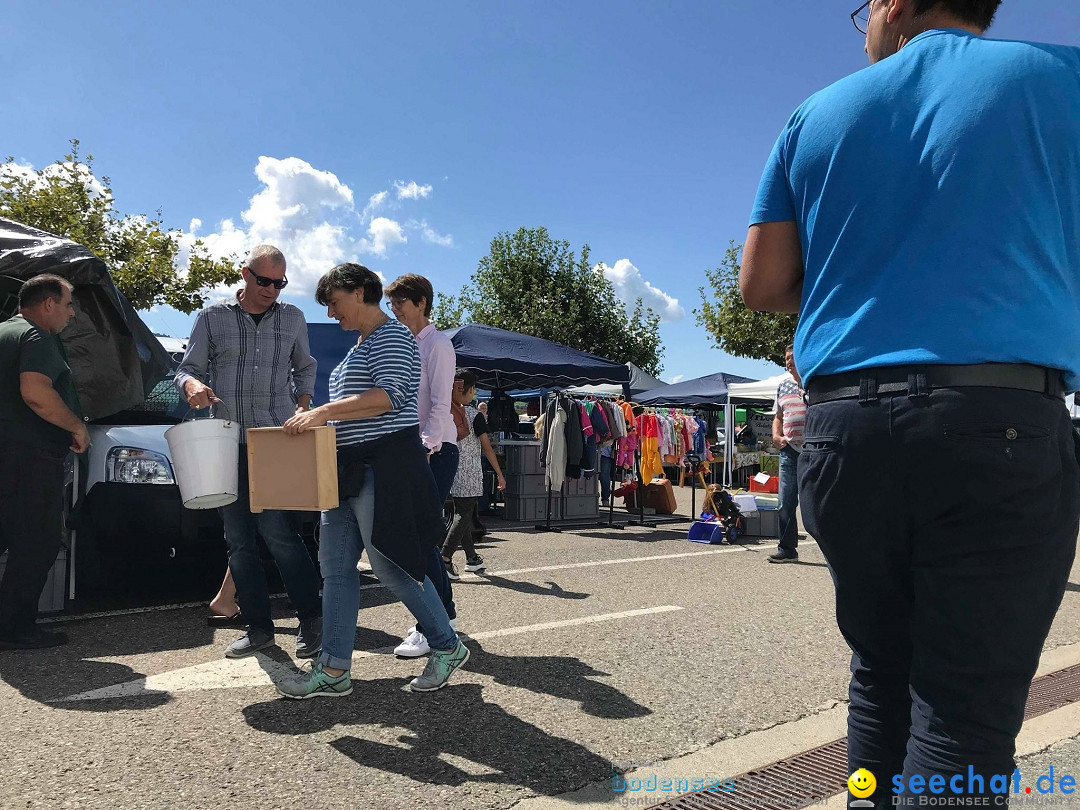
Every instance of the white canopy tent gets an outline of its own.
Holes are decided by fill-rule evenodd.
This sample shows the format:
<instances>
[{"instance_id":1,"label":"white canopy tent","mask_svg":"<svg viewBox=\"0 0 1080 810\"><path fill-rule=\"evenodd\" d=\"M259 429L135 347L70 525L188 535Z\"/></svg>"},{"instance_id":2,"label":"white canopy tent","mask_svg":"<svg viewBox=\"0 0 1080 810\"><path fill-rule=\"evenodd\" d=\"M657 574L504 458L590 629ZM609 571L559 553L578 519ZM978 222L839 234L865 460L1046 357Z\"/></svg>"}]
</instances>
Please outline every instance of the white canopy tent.
<instances>
[{"instance_id":1,"label":"white canopy tent","mask_svg":"<svg viewBox=\"0 0 1080 810\"><path fill-rule=\"evenodd\" d=\"M724 485L730 487L733 478L735 408L738 403L768 403L771 407L775 400L778 387L782 382L792 379L791 375L786 371L778 375L762 380L746 383L733 383L728 386L728 400L725 407L725 446Z\"/></svg>"}]
</instances>

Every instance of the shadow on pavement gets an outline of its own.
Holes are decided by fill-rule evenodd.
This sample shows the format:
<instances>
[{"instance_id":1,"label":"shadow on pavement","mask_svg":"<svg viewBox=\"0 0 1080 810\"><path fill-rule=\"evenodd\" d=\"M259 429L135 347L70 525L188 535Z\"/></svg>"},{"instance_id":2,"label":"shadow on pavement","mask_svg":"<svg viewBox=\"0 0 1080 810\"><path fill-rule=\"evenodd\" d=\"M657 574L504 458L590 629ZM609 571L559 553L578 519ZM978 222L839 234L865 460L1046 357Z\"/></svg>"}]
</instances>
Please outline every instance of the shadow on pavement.
<instances>
[{"instance_id":1,"label":"shadow on pavement","mask_svg":"<svg viewBox=\"0 0 1080 810\"><path fill-rule=\"evenodd\" d=\"M464 683L450 686L434 694L418 695L406 691L406 679L379 679L357 683L354 696L330 700L294 701L284 700L255 704L243 709L250 727L269 734L310 735L339 726L368 726L405 730L393 744L344 734L328 743L361 766L378 769L425 784L456 787L467 783L516 784L542 795L557 795L611 775L612 763L579 744L548 733L512 715L498 705L484 701L480 685ZM442 758L448 755L476 764L472 773Z\"/></svg>"},{"instance_id":2,"label":"shadow on pavement","mask_svg":"<svg viewBox=\"0 0 1080 810\"><path fill-rule=\"evenodd\" d=\"M479 573L476 579L463 580L455 584L460 585L486 584L524 594L542 596L553 596L558 598L579 600L589 598L592 594L581 592L567 591L553 581L546 581L546 586L523 581L513 580L488 573Z\"/></svg>"},{"instance_id":3,"label":"shadow on pavement","mask_svg":"<svg viewBox=\"0 0 1080 810\"><path fill-rule=\"evenodd\" d=\"M592 716L609 719L627 719L648 716L652 711L636 702L612 686L590 679L597 676L605 677L609 675L571 656L504 656L489 652L471 638L468 645L472 654L465 668L467 671L489 676L497 683L555 697L579 702L582 711Z\"/></svg>"}]
</instances>

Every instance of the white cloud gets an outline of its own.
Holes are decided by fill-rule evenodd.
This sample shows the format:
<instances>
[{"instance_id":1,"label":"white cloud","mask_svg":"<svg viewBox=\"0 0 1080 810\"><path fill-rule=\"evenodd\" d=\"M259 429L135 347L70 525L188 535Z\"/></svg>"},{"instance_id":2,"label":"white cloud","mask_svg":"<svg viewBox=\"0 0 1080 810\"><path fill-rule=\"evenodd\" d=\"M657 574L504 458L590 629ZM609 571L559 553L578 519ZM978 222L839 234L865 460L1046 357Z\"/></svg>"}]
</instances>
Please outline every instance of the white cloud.
<instances>
[{"instance_id":1,"label":"white cloud","mask_svg":"<svg viewBox=\"0 0 1080 810\"><path fill-rule=\"evenodd\" d=\"M644 279L639 270L626 258L617 261L612 268L601 262L594 267L594 271L601 272L611 281L619 298L629 307L633 307L638 298L642 298L645 306L650 308L660 316L661 321L668 322L679 320L686 316L685 310L676 298L672 297Z\"/></svg>"},{"instance_id":2,"label":"white cloud","mask_svg":"<svg viewBox=\"0 0 1080 810\"><path fill-rule=\"evenodd\" d=\"M418 222L410 222L409 225L415 228L420 232L422 239L426 242L445 247L453 247L454 243L452 235L448 234L444 235L438 233L430 227L426 220L422 220Z\"/></svg>"},{"instance_id":3,"label":"white cloud","mask_svg":"<svg viewBox=\"0 0 1080 810\"><path fill-rule=\"evenodd\" d=\"M399 223L384 217L377 217L371 221L368 230L369 238L363 238L357 241L357 247L363 252L381 256L385 255L389 247L407 242L407 238L404 234Z\"/></svg>"},{"instance_id":4,"label":"white cloud","mask_svg":"<svg viewBox=\"0 0 1080 810\"><path fill-rule=\"evenodd\" d=\"M684 375L675 375L667 381L671 384L676 384L684 379Z\"/></svg>"},{"instance_id":5,"label":"white cloud","mask_svg":"<svg viewBox=\"0 0 1080 810\"><path fill-rule=\"evenodd\" d=\"M32 164L21 164L13 162L0 164L0 174L25 179L35 179L35 185L40 188L45 186L48 178L67 175L73 165L70 161L60 164L51 164L43 169L40 173L35 172ZM84 164L79 164L78 175L93 197L104 197L105 187L89 170Z\"/></svg>"},{"instance_id":6,"label":"white cloud","mask_svg":"<svg viewBox=\"0 0 1080 810\"><path fill-rule=\"evenodd\" d=\"M370 196L368 203L361 214L361 221L368 221L378 209L382 207L389 193L388 191L381 191Z\"/></svg>"},{"instance_id":7,"label":"white cloud","mask_svg":"<svg viewBox=\"0 0 1080 810\"><path fill-rule=\"evenodd\" d=\"M429 197L432 191L432 185L419 186L415 181L411 181L407 184L402 181L397 181L393 184L396 193L397 199L410 199L415 200Z\"/></svg>"}]
</instances>

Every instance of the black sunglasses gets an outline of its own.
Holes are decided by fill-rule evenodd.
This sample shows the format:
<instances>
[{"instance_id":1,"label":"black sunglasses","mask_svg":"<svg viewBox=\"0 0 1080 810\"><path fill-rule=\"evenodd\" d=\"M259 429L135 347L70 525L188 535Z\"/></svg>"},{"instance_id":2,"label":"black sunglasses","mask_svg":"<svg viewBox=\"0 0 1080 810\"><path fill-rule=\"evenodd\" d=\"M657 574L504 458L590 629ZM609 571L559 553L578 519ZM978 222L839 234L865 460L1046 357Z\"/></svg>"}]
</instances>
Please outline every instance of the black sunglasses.
<instances>
[{"instance_id":1,"label":"black sunglasses","mask_svg":"<svg viewBox=\"0 0 1080 810\"><path fill-rule=\"evenodd\" d=\"M275 289L280 290L284 289L288 283L288 279L284 277L280 280L258 275L248 267L248 271L255 280L257 285L261 287L268 287L273 285Z\"/></svg>"},{"instance_id":2,"label":"black sunglasses","mask_svg":"<svg viewBox=\"0 0 1080 810\"><path fill-rule=\"evenodd\" d=\"M867 0L855 11L849 15L856 29L863 34L867 34L868 23L871 11L870 8L873 0Z\"/></svg>"}]
</instances>

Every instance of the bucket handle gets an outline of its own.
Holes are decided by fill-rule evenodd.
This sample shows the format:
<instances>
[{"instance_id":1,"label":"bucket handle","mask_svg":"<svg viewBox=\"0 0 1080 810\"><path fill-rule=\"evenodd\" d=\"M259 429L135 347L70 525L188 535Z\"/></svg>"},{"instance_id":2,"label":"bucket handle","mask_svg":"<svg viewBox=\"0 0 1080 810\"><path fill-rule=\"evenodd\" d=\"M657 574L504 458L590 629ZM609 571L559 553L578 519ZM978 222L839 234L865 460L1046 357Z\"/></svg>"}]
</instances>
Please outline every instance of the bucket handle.
<instances>
[{"instance_id":1,"label":"bucket handle","mask_svg":"<svg viewBox=\"0 0 1080 810\"><path fill-rule=\"evenodd\" d=\"M231 413L227 408L222 400L214 396L211 400L211 414L210 418L219 418L214 415L214 404L219 405L226 410L228 416L226 421L236 421L231 418ZM189 407L189 408L182 421L186 422L194 410L203 410Z\"/></svg>"}]
</instances>

